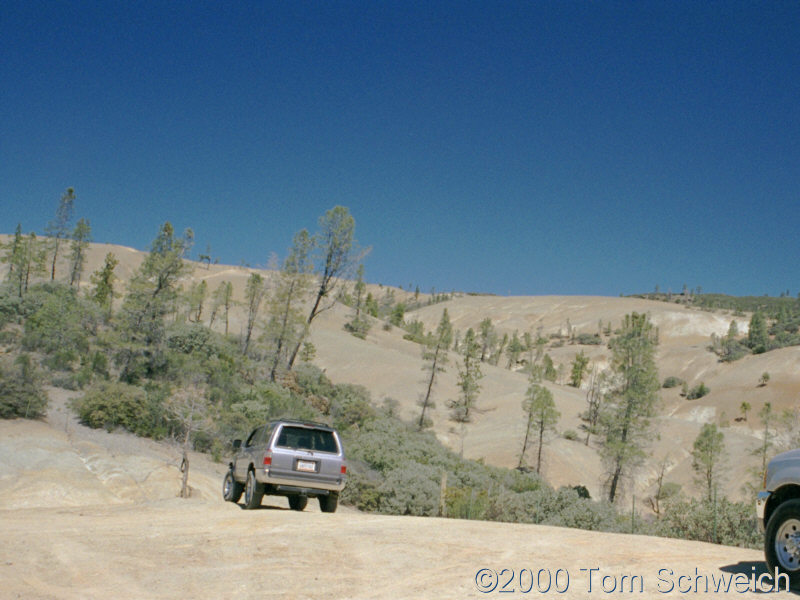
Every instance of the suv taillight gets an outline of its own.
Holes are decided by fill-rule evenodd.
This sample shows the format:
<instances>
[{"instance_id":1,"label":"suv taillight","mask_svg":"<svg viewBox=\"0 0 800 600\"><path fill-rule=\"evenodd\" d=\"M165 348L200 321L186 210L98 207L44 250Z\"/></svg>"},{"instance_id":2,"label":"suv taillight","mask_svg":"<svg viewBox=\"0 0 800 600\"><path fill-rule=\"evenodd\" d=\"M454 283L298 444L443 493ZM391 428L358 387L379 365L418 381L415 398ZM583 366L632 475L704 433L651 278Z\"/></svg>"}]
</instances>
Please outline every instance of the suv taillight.
<instances>
[{"instance_id":1,"label":"suv taillight","mask_svg":"<svg viewBox=\"0 0 800 600\"><path fill-rule=\"evenodd\" d=\"M346 465L343 464L341 467L341 474L345 474L347 473L347 469Z\"/></svg>"},{"instance_id":2,"label":"suv taillight","mask_svg":"<svg viewBox=\"0 0 800 600\"><path fill-rule=\"evenodd\" d=\"M272 460L271 453L267 453L264 455L263 464L265 466L270 466Z\"/></svg>"}]
</instances>

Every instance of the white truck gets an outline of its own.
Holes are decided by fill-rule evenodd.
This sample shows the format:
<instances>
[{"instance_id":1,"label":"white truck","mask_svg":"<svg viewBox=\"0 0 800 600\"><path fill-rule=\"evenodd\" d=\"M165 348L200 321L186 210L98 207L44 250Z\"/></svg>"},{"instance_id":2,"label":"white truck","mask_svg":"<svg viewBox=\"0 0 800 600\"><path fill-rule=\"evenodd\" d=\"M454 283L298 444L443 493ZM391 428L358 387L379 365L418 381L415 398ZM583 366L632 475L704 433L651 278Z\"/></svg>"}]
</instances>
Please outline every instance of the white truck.
<instances>
[{"instance_id":1,"label":"white truck","mask_svg":"<svg viewBox=\"0 0 800 600\"><path fill-rule=\"evenodd\" d=\"M774 573L776 568L788 576L793 587L800 587L800 448L778 455L770 461L767 467L764 480L764 490L758 493L756 504L758 525L765 534L765 558L770 573Z\"/></svg>"}]
</instances>

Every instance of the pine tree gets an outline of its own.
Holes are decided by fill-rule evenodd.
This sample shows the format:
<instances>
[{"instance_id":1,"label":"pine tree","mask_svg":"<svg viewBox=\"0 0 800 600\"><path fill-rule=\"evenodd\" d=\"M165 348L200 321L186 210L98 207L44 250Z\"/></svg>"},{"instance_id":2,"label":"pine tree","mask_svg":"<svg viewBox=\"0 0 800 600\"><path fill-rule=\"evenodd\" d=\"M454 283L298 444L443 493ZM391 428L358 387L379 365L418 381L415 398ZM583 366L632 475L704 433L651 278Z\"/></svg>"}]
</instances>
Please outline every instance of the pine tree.
<instances>
[{"instance_id":1,"label":"pine tree","mask_svg":"<svg viewBox=\"0 0 800 600\"><path fill-rule=\"evenodd\" d=\"M165 318L173 309L178 296L180 279L190 272L192 268L183 260L191 247L194 233L188 228L183 236L176 236L171 224L167 221L160 228L157 236L151 245L151 250L130 281L129 290L120 312L120 331L123 342L116 358L121 370L120 379L129 383L135 382L143 375L149 376L166 369L165 344Z\"/></svg>"},{"instance_id":2,"label":"pine tree","mask_svg":"<svg viewBox=\"0 0 800 600\"><path fill-rule=\"evenodd\" d=\"M759 412L759 416L764 427L761 445L753 453L761 459L760 479L763 478L763 474L766 470L767 463L767 459L769 452L773 445L775 435L772 429L774 419L774 415L771 403L767 401Z\"/></svg>"},{"instance_id":3,"label":"pine tree","mask_svg":"<svg viewBox=\"0 0 800 600\"><path fill-rule=\"evenodd\" d=\"M190 322L201 322L203 310L208 294L208 285L205 279L192 284L186 296L187 307L188 311L187 317Z\"/></svg>"},{"instance_id":4,"label":"pine tree","mask_svg":"<svg viewBox=\"0 0 800 600\"><path fill-rule=\"evenodd\" d=\"M692 456L692 466L698 477L698 481L706 486L707 500L712 501L715 487L719 484L720 473L724 459L724 435L715 424L704 424L693 445Z\"/></svg>"},{"instance_id":5,"label":"pine tree","mask_svg":"<svg viewBox=\"0 0 800 600\"><path fill-rule=\"evenodd\" d=\"M6 279L13 287L17 288L18 294L22 298L24 259L24 242L21 225L18 223L13 237L4 247L6 252L1 261L9 265Z\"/></svg>"},{"instance_id":6,"label":"pine tree","mask_svg":"<svg viewBox=\"0 0 800 600\"><path fill-rule=\"evenodd\" d=\"M466 431L465 426L472 418L472 414L480 392L480 381L483 376L480 366L480 346L473 329L469 327L461 344L462 362L458 371L458 384L459 394L457 399L449 402L451 412L450 419L460 424L461 434L461 453L463 456L463 444Z\"/></svg>"},{"instance_id":7,"label":"pine tree","mask_svg":"<svg viewBox=\"0 0 800 600\"><path fill-rule=\"evenodd\" d=\"M448 349L452 341L453 331L447 309L444 309L434 337L428 344L423 345L423 360L427 362L423 365L423 369L431 374L426 379L426 389L425 394L420 403L422 408L418 424L419 429L423 429L427 424L426 411L434 407L431 397L437 374L445 371L445 366L448 361Z\"/></svg>"},{"instance_id":8,"label":"pine tree","mask_svg":"<svg viewBox=\"0 0 800 600\"><path fill-rule=\"evenodd\" d=\"M37 276L46 274L46 249L43 244L39 241L35 233L31 232L29 235L22 238L20 247L15 257L16 260L14 277L17 285L19 296L22 297L28 290L32 278Z\"/></svg>"},{"instance_id":9,"label":"pine tree","mask_svg":"<svg viewBox=\"0 0 800 600\"><path fill-rule=\"evenodd\" d=\"M89 293L89 297L101 307L103 308L107 320L111 318L113 300L116 295L114 288L114 282L115 278L114 271L119 262L113 253L107 253L103 267L91 275L90 279L95 289Z\"/></svg>"},{"instance_id":10,"label":"pine tree","mask_svg":"<svg viewBox=\"0 0 800 600\"><path fill-rule=\"evenodd\" d=\"M590 382L586 397L587 410L579 416L583 422L580 427L586 432L585 445L588 446L592 434L597 434L601 413L603 396L604 397L607 380L605 373L598 375L593 368L590 375Z\"/></svg>"},{"instance_id":11,"label":"pine tree","mask_svg":"<svg viewBox=\"0 0 800 600\"><path fill-rule=\"evenodd\" d=\"M45 232L51 239L52 256L51 271L51 281L55 279L55 269L61 240L66 238L69 234L69 224L73 216L75 196L74 189L70 187L65 191L60 200L54 219L48 223Z\"/></svg>"},{"instance_id":12,"label":"pine tree","mask_svg":"<svg viewBox=\"0 0 800 600\"><path fill-rule=\"evenodd\" d=\"M245 334L242 341L242 353L246 355L248 351L259 310L266 291L264 285L264 278L258 273L253 272L248 279L245 288L245 304L247 308L247 318Z\"/></svg>"},{"instance_id":13,"label":"pine tree","mask_svg":"<svg viewBox=\"0 0 800 600\"><path fill-rule=\"evenodd\" d=\"M311 286L311 272L313 268L311 253L313 249L313 240L304 228L293 237L293 244L285 261L275 290L269 304L270 319L268 327L274 349L269 379L276 381L279 369L288 361L288 351L294 346L301 343L305 336L306 327L301 310L301 305Z\"/></svg>"},{"instance_id":14,"label":"pine tree","mask_svg":"<svg viewBox=\"0 0 800 600\"><path fill-rule=\"evenodd\" d=\"M570 381L570 385L576 388L580 387L583 379L583 375L589 363L589 359L582 350L575 356L572 366Z\"/></svg>"},{"instance_id":15,"label":"pine tree","mask_svg":"<svg viewBox=\"0 0 800 600\"><path fill-rule=\"evenodd\" d=\"M525 457L531 432L537 439L536 474L541 473L542 453L546 434L553 430L561 414L556 410L552 392L537 382L531 381L522 404L522 408L526 415L527 421L526 431L518 466L519 470L524 467Z\"/></svg>"},{"instance_id":16,"label":"pine tree","mask_svg":"<svg viewBox=\"0 0 800 600\"><path fill-rule=\"evenodd\" d=\"M229 311L233 301L233 286L231 282L226 281L222 281L215 291L212 294L212 308L209 320L209 328L213 327L218 311L223 310L225 327L224 334L228 336L229 325Z\"/></svg>"},{"instance_id":17,"label":"pine tree","mask_svg":"<svg viewBox=\"0 0 800 600\"><path fill-rule=\"evenodd\" d=\"M620 383L606 403L606 410L601 418L605 435L601 455L607 467L608 500L614 502L623 478L628 475L643 460L645 444L651 439L651 419L655 416L658 400L659 380L654 358L657 333L645 314L633 313L624 317L620 334L612 340L613 368Z\"/></svg>"},{"instance_id":18,"label":"pine tree","mask_svg":"<svg viewBox=\"0 0 800 600\"><path fill-rule=\"evenodd\" d=\"M524 350L524 346L520 340L517 331L514 331L510 342L506 351L508 358L507 368L511 369L517 365L520 356Z\"/></svg>"},{"instance_id":19,"label":"pine tree","mask_svg":"<svg viewBox=\"0 0 800 600\"><path fill-rule=\"evenodd\" d=\"M70 276L69 281L70 285L79 285L83 271L85 260L85 253L91 239L91 228L88 220L81 218L78 222L72 234L72 239L70 249Z\"/></svg>"},{"instance_id":20,"label":"pine tree","mask_svg":"<svg viewBox=\"0 0 800 600\"><path fill-rule=\"evenodd\" d=\"M306 323L306 329L309 329L313 321L320 312L329 306L323 306L323 299L328 298L333 298L335 288L339 281L358 260L356 253L356 243L354 238L355 222L349 211L346 207L336 206L321 217L319 222L320 230L314 237L315 246L321 253L318 270L319 276L319 284ZM287 363L287 370L291 370L302 343L302 339L297 341Z\"/></svg>"},{"instance_id":21,"label":"pine tree","mask_svg":"<svg viewBox=\"0 0 800 600\"><path fill-rule=\"evenodd\" d=\"M749 326L747 346L756 354L766 352L769 344L769 338L766 321L763 314L757 311L752 315Z\"/></svg>"},{"instance_id":22,"label":"pine tree","mask_svg":"<svg viewBox=\"0 0 800 600\"><path fill-rule=\"evenodd\" d=\"M496 344L496 334L491 319L487 317L479 324L479 332L481 347L481 353L480 358L481 362L485 362L492 355L494 347Z\"/></svg>"},{"instance_id":23,"label":"pine tree","mask_svg":"<svg viewBox=\"0 0 800 600\"><path fill-rule=\"evenodd\" d=\"M352 319L345 324L345 329L360 339L365 339L370 327L370 321L362 316L362 310L364 309L366 285L364 281L364 264L358 266L357 275L357 280L354 287L354 291L356 295L354 301L354 313Z\"/></svg>"}]
</instances>

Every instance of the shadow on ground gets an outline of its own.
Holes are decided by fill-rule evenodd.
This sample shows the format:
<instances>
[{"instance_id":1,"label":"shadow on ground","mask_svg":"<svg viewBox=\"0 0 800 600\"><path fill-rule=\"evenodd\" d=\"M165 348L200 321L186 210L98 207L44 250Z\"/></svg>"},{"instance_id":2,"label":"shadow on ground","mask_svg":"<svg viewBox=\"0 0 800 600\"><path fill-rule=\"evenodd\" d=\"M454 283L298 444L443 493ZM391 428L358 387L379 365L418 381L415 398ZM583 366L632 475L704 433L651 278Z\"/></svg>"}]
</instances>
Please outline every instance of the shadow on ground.
<instances>
[{"instance_id":1,"label":"shadow on ground","mask_svg":"<svg viewBox=\"0 0 800 600\"><path fill-rule=\"evenodd\" d=\"M735 564L722 566L720 570L725 573L729 573L734 575L741 574L745 576L749 582L754 580L756 584L751 586L748 591L761 594L766 593L773 593L778 590L775 587L773 576L767 569L766 564L762 561L743 561ZM800 591L795 588L790 591L796 595L800 595ZM781 590L786 591L785 584L779 581ZM763 578L759 579L763 574ZM759 580L761 584L759 587Z\"/></svg>"}]
</instances>

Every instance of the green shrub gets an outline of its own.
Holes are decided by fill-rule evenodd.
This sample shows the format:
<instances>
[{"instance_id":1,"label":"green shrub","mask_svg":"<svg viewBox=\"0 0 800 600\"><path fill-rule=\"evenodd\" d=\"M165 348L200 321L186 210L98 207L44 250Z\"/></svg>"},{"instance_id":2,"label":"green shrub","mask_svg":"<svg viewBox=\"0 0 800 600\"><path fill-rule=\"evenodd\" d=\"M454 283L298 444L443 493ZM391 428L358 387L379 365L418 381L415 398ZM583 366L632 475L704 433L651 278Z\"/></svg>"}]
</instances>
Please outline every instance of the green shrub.
<instances>
[{"instance_id":1,"label":"green shrub","mask_svg":"<svg viewBox=\"0 0 800 600\"><path fill-rule=\"evenodd\" d=\"M441 474L439 470L429 465L406 462L404 466L390 471L378 489L380 496L380 511L388 514L405 515L430 516L438 514L439 507Z\"/></svg>"},{"instance_id":2,"label":"green shrub","mask_svg":"<svg viewBox=\"0 0 800 600\"><path fill-rule=\"evenodd\" d=\"M365 339L371 327L371 323L368 319L360 318L354 318L344 325L344 329L349 332L354 336L360 339Z\"/></svg>"},{"instance_id":3,"label":"green shrub","mask_svg":"<svg viewBox=\"0 0 800 600\"><path fill-rule=\"evenodd\" d=\"M45 416L48 401L48 397L44 392L35 374L30 359L27 355L21 355L17 360L18 369L8 369L0 366L0 418L4 419L21 418L28 418L33 419Z\"/></svg>"},{"instance_id":4,"label":"green shrub","mask_svg":"<svg viewBox=\"0 0 800 600\"><path fill-rule=\"evenodd\" d=\"M332 383L322 370L312 364L304 363L296 367L293 372L295 377L296 382L306 396L316 396L329 397L333 395L334 387Z\"/></svg>"},{"instance_id":5,"label":"green shrub","mask_svg":"<svg viewBox=\"0 0 800 600\"><path fill-rule=\"evenodd\" d=\"M421 344L425 342L424 324L416 319L405 324L404 328L407 332L403 337L403 339Z\"/></svg>"},{"instance_id":6,"label":"green shrub","mask_svg":"<svg viewBox=\"0 0 800 600\"><path fill-rule=\"evenodd\" d=\"M582 345L598 345L602 344L602 339L598 334L580 333L575 338L575 343Z\"/></svg>"},{"instance_id":7,"label":"green shrub","mask_svg":"<svg viewBox=\"0 0 800 600\"><path fill-rule=\"evenodd\" d=\"M369 391L364 386L349 384L340 384L335 386L330 409L336 427L341 430L354 426L360 427L364 425L366 421L373 418L376 412L371 403Z\"/></svg>"},{"instance_id":8,"label":"green shrub","mask_svg":"<svg viewBox=\"0 0 800 600\"><path fill-rule=\"evenodd\" d=\"M74 289L60 284L40 284L26 298L32 311L25 320L25 332L22 342L24 347L55 355L53 361L55 370L65 370L76 360L79 354L89 350L88 336L96 327L96 319L86 303L80 299Z\"/></svg>"},{"instance_id":9,"label":"green shrub","mask_svg":"<svg viewBox=\"0 0 800 600\"><path fill-rule=\"evenodd\" d=\"M340 497L340 501L344 504L354 506L360 510L371 512L378 512L380 509L381 493L379 489L381 478L365 466L357 465L348 460L348 475L347 484Z\"/></svg>"},{"instance_id":10,"label":"green shrub","mask_svg":"<svg viewBox=\"0 0 800 600\"><path fill-rule=\"evenodd\" d=\"M486 519L490 503L490 497L488 491L484 489L453 487L448 487L446 491L446 496L447 516L451 518L470 519Z\"/></svg>"},{"instance_id":11,"label":"green shrub","mask_svg":"<svg viewBox=\"0 0 800 600\"><path fill-rule=\"evenodd\" d=\"M690 390L687 394L687 399L692 400L702 398L710 392L709 388L702 382Z\"/></svg>"},{"instance_id":12,"label":"green shrub","mask_svg":"<svg viewBox=\"0 0 800 600\"><path fill-rule=\"evenodd\" d=\"M166 432L166 417L163 407L164 394L155 388L148 393L142 388L120 382L101 381L91 386L83 396L72 401L81 423L93 428L104 428L109 431L119 427L138 434L154 437L162 437Z\"/></svg>"},{"instance_id":13,"label":"green shrub","mask_svg":"<svg viewBox=\"0 0 800 600\"><path fill-rule=\"evenodd\" d=\"M274 419L283 418L291 418L303 420L319 420L320 416L303 398L293 394L287 389L276 383L268 382L260 382L252 386L249 386L238 392L224 404L218 422L219 435L225 440L242 437L259 425Z\"/></svg>"},{"instance_id":14,"label":"green shrub","mask_svg":"<svg viewBox=\"0 0 800 600\"><path fill-rule=\"evenodd\" d=\"M3 287L0 291L0 329L11 323L16 323L20 321L23 311L22 301L17 294L13 294L8 287Z\"/></svg>"},{"instance_id":15,"label":"green shrub","mask_svg":"<svg viewBox=\"0 0 800 600\"><path fill-rule=\"evenodd\" d=\"M661 536L717 543L726 545L759 548L763 546L763 538L757 531L754 512L750 503L735 503L721 496L715 504L707 499L669 502L660 520L656 526L656 533Z\"/></svg>"},{"instance_id":16,"label":"green shrub","mask_svg":"<svg viewBox=\"0 0 800 600\"><path fill-rule=\"evenodd\" d=\"M662 385L663 388L668 389L680 386L686 383L681 378L674 376L668 376L664 381Z\"/></svg>"}]
</instances>

